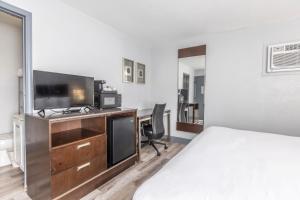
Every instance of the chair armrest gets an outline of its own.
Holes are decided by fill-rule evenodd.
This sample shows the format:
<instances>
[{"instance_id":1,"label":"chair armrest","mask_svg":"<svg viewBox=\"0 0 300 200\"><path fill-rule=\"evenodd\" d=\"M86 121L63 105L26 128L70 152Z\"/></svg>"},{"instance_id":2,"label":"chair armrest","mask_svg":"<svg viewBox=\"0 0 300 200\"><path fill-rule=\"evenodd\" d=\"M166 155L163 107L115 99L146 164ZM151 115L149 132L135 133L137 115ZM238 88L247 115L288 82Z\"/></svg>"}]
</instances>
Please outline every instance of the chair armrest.
<instances>
[{"instance_id":1,"label":"chair armrest","mask_svg":"<svg viewBox=\"0 0 300 200\"><path fill-rule=\"evenodd\" d=\"M147 129L152 128L152 124L142 124L142 129Z\"/></svg>"}]
</instances>

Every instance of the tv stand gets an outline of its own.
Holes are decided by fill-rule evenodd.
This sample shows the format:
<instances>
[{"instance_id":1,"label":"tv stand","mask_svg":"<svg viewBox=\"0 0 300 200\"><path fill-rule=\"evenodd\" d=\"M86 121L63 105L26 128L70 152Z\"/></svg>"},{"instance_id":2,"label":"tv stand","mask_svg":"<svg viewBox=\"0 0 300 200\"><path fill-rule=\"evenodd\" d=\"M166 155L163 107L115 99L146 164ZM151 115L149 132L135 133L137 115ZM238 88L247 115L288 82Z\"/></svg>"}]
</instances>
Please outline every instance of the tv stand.
<instances>
[{"instance_id":1,"label":"tv stand","mask_svg":"<svg viewBox=\"0 0 300 200\"><path fill-rule=\"evenodd\" d=\"M39 110L37 114L41 117L43 117L44 119L45 115L45 109L41 109L43 110Z\"/></svg>"},{"instance_id":2,"label":"tv stand","mask_svg":"<svg viewBox=\"0 0 300 200\"><path fill-rule=\"evenodd\" d=\"M137 131L137 113L136 109L111 109L102 111L98 110L93 110L93 112L64 115L52 115L41 117L38 115L31 115L27 114L25 119L26 137L26 158L27 180L27 193L33 200L46 199L65 200L69 199L76 200L81 198L133 165L139 160L139 135ZM127 124L134 130L135 137L135 147L134 154L110 167L107 162L108 158L107 146L108 142L107 137L109 133L107 129L107 123L111 118L133 117L134 123Z\"/></svg>"}]
</instances>

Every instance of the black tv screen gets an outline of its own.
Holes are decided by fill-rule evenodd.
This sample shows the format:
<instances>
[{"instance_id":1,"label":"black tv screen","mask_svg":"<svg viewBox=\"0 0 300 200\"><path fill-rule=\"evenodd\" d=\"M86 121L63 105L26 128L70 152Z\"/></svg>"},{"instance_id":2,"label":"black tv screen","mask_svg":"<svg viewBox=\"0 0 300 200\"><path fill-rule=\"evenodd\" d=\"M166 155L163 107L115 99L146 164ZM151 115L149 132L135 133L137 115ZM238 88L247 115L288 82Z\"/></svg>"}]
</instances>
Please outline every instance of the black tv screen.
<instances>
[{"instance_id":1,"label":"black tv screen","mask_svg":"<svg viewBox=\"0 0 300 200\"><path fill-rule=\"evenodd\" d=\"M81 76L64 74L33 70L34 95L34 109L37 110L47 109L66 108L77 107L92 106L94 99L94 89L93 91L94 83L94 78Z\"/></svg>"}]
</instances>

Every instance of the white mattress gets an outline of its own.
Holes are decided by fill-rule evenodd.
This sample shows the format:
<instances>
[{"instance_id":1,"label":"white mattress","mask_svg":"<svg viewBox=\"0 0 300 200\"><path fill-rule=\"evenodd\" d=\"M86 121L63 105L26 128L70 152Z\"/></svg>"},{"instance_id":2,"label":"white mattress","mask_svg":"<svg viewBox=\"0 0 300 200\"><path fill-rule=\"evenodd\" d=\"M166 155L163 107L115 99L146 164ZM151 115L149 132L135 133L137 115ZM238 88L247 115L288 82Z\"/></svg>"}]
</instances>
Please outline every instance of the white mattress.
<instances>
[{"instance_id":1,"label":"white mattress","mask_svg":"<svg viewBox=\"0 0 300 200\"><path fill-rule=\"evenodd\" d=\"M263 133L230 129L221 127L210 127L198 136L156 174L144 183L141 186L135 193L133 200L300 200L300 137L293 137L267 133Z\"/></svg>"}]
</instances>

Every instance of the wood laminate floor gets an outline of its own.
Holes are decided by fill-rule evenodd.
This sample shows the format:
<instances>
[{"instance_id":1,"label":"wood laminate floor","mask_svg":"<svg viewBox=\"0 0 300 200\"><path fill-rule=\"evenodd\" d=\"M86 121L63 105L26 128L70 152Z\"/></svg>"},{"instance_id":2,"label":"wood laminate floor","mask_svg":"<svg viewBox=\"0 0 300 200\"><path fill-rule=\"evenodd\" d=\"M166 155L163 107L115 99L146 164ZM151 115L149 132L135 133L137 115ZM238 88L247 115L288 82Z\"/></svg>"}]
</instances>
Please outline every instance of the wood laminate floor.
<instances>
[{"instance_id":1,"label":"wood laminate floor","mask_svg":"<svg viewBox=\"0 0 300 200\"><path fill-rule=\"evenodd\" d=\"M23 172L18 168L14 168L11 166L0 167L0 199L3 200L28 200L29 198L25 192L24 193L23 180L24 175Z\"/></svg>"},{"instance_id":2,"label":"wood laminate floor","mask_svg":"<svg viewBox=\"0 0 300 200\"><path fill-rule=\"evenodd\" d=\"M171 143L166 151L162 146L158 147L161 152L161 156L156 156L156 153L152 147L148 145L142 148L141 155L141 161L137 164L133 166L114 178L91 193L83 198L81 200L131 200L136 189L145 181L153 175L159 170L187 144Z\"/></svg>"},{"instance_id":3,"label":"wood laminate floor","mask_svg":"<svg viewBox=\"0 0 300 200\"><path fill-rule=\"evenodd\" d=\"M84 200L131 200L134 193L139 186L145 181L153 175L159 170L173 157L186 146L187 142L180 140L172 140L172 142L168 144L169 148L165 151L162 145L158 145L159 149L161 152L161 156L156 156L156 153L152 147L148 145L142 148L141 155L141 161L136 164L123 172L108 182L92 192L81 199ZM0 200L31 200L24 191L23 188L23 174L19 169L15 169L11 167L0 168Z\"/></svg>"}]
</instances>

